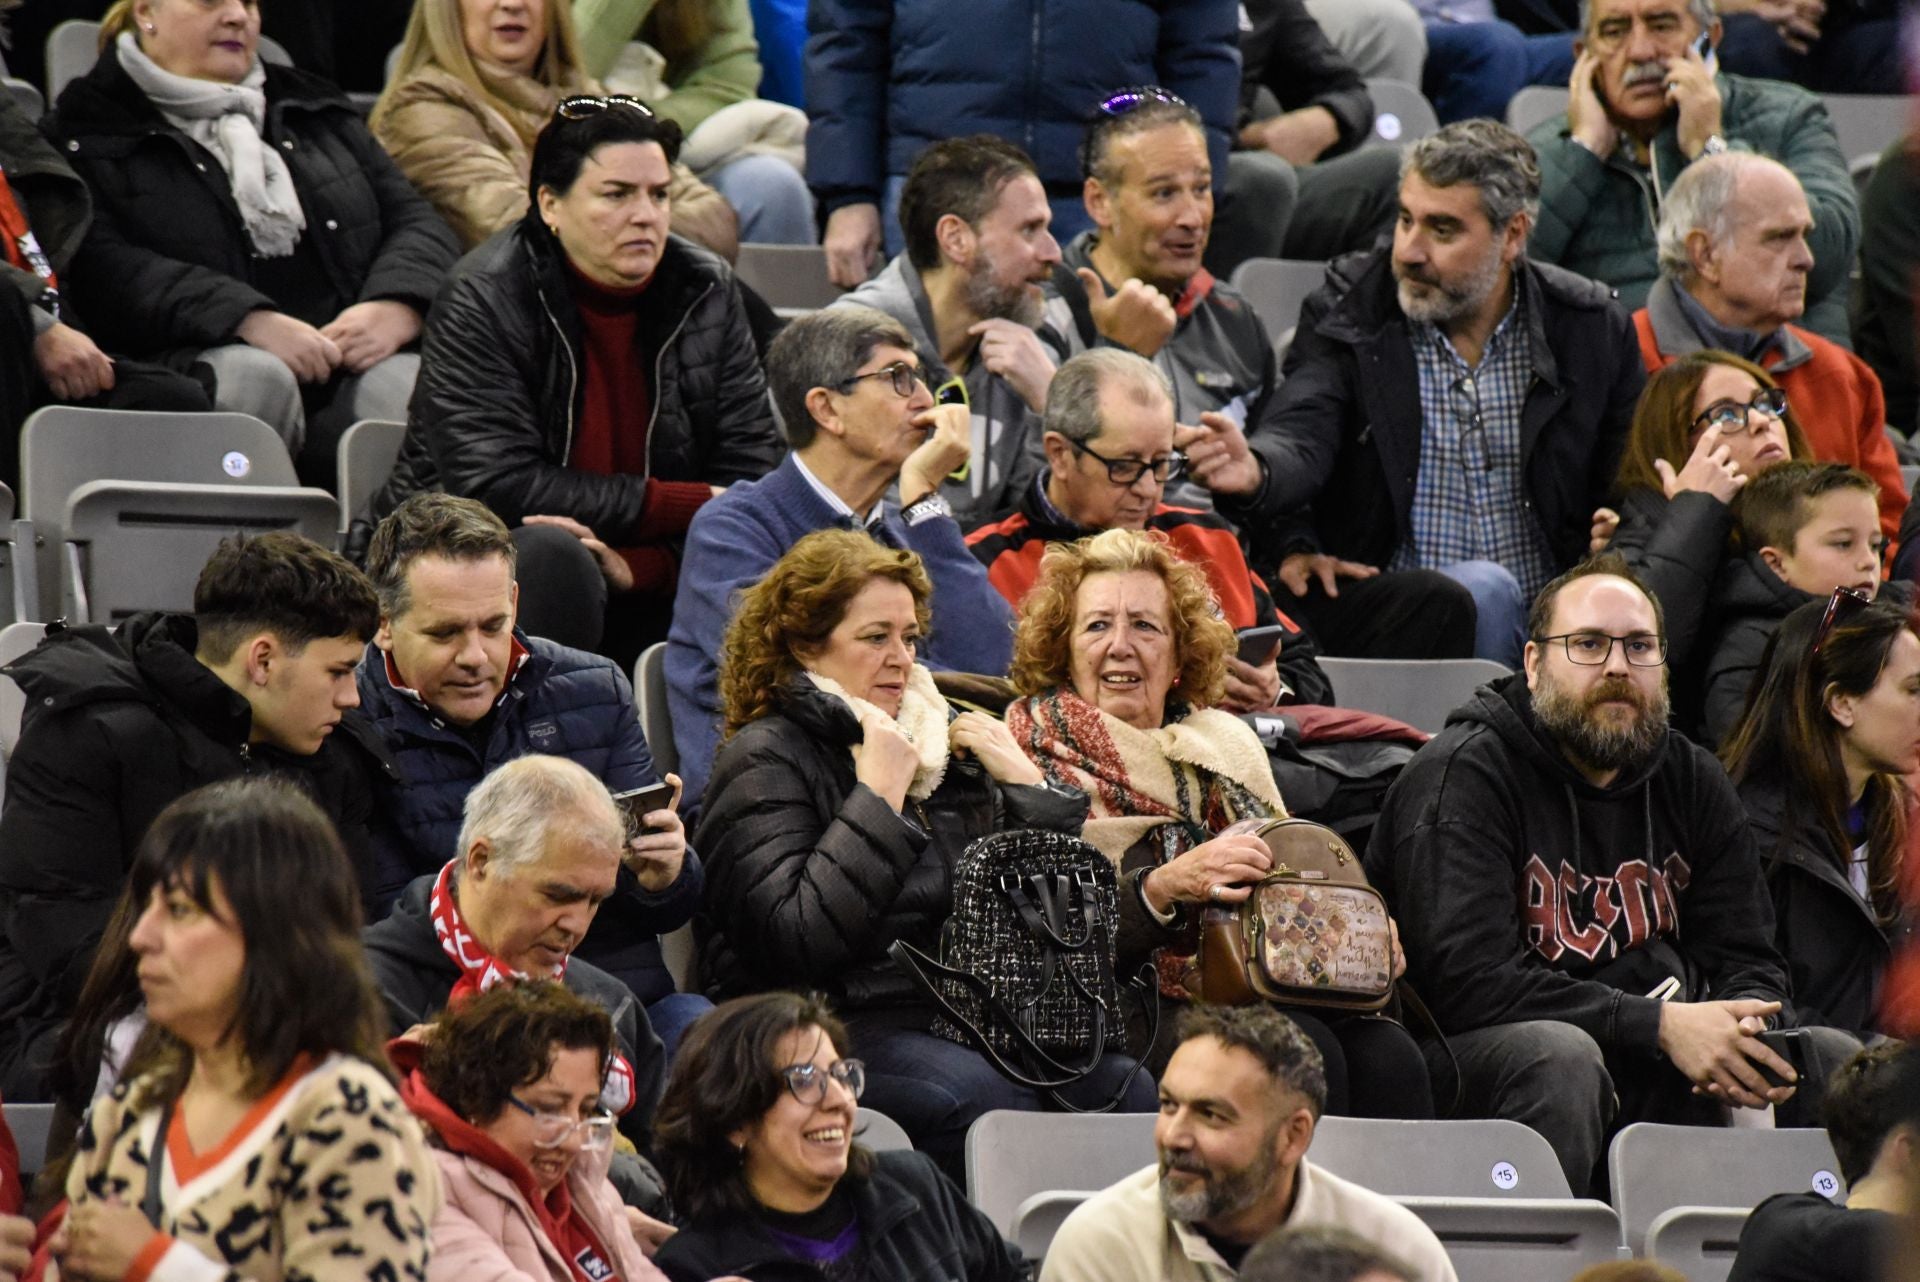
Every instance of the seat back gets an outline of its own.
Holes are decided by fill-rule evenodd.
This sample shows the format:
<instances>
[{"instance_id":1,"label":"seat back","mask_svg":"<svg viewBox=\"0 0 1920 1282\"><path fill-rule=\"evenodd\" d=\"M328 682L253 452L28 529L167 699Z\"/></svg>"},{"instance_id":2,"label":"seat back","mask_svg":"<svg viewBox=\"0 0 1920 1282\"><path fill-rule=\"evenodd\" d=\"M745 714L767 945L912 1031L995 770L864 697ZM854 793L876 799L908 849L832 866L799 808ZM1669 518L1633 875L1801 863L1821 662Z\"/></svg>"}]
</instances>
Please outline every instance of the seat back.
<instances>
[{"instance_id":1,"label":"seat back","mask_svg":"<svg viewBox=\"0 0 1920 1282\"><path fill-rule=\"evenodd\" d=\"M1539 1133L1520 1123L1505 1120L1417 1121L1323 1117L1317 1126L1307 1157L1316 1165L1375 1192L1394 1197L1488 1198L1513 1200L1564 1199L1571 1196L1564 1172L1550 1145Z\"/></svg>"},{"instance_id":2,"label":"seat back","mask_svg":"<svg viewBox=\"0 0 1920 1282\"><path fill-rule=\"evenodd\" d=\"M19 1151L21 1177L25 1183L44 1168L49 1146L55 1105L48 1103L5 1103L4 1108L5 1121Z\"/></svg>"},{"instance_id":3,"label":"seat back","mask_svg":"<svg viewBox=\"0 0 1920 1282\"><path fill-rule=\"evenodd\" d=\"M10 76L0 77L6 91L14 97L18 105L33 119L37 120L44 114L46 107L45 99L38 88L28 81Z\"/></svg>"},{"instance_id":4,"label":"seat back","mask_svg":"<svg viewBox=\"0 0 1920 1282\"><path fill-rule=\"evenodd\" d=\"M1529 1282L1570 1278L1589 1266L1611 1262L1620 1256L1619 1218L1606 1203L1587 1199L1511 1199L1400 1197L1395 1200L1419 1217L1441 1242L1459 1278L1480 1282Z\"/></svg>"},{"instance_id":5,"label":"seat back","mask_svg":"<svg viewBox=\"0 0 1920 1282\"><path fill-rule=\"evenodd\" d=\"M1823 94L1822 99L1830 118L1843 155L1850 162L1863 157L1877 157L1910 129L1912 100L1899 96Z\"/></svg>"},{"instance_id":6,"label":"seat back","mask_svg":"<svg viewBox=\"0 0 1920 1282\"><path fill-rule=\"evenodd\" d=\"M911 1151L914 1147L909 1136L901 1125L883 1113L871 1108L862 1107L857 1110L855 1139L865 1147L876 1152L893 1151Z\"/></svg>"},{"instance_id":7,"label":"seat back","mask_svg":"<svg viewBox=\"0 0 1920 1282\"><path fill-rule=\"evenodd\" d=\"M1920 484L1920 464L1903 464L1899 468L1903 482L1910 495L1914 493L1916 486Z\"/></svg>"},{"instance_id":8,"label":"seat back","mask_svg":"<svg viewBox=\"0 0 1920 1282\"><path fill-rule=\"evenodd\" d=\"M742 244L735 267L739 279L757 293L783 317L825 308L840 296L841 291L829 278L825 251L822 247L767 244Z\"/></svg>"},{"instance_id":9,"label":"seat back","mask_svg":"<svg viewBox=\"0 0 1920 1282\"><path fill-rule=\"evenodd\" d=\"M1627 1245L1635 1255L1643 1255L1651 1226L1660 1213L1674 1207L1697 1205L1702 1190L1710 1189L1716 1204L1749 1209L1774 1193L1814 1191L1839 1202L1847 1192L1825 1130L1719 1128L1639 1123L1626 1127L1613 1139L1608 1156L1614 1205L1620 1213Z\"/></svg>"},{"instance_id":10,"label":"seat back","mask_svg":"<svg viewBox=\"0 0 1920 1282\"><path fill-rule=\"evenodd\" d=\"M1434 107L1415 86L1391 79L1370 78L1365 82L1375 110L1373 126L1361 147L1397 147L1435 132L1440 128Z\"/></svg>"},{"instance_id":11,"label":"seat back","mask_svg":"<svg viewBox=\"0 0 1920 1282\"><path fill-rule=\"evenodd\" d=\"M1571 95L1565 86L1552 86L1536 85L1521 88L1509 102L1506 114L1506 123L1519 134L1526 135L1543 122L1566 114Z\"/></svg>"},{"instance_id":12,"label":"seat back","mask_svg":"<svg viewBox=\"0 0 1920 1282\"><path fill-rule=\"evenodd\" d=\"M406 424L380 420L363 420L356 423L343 434L337 446L337 485L343 530L364 514L372 497L391 475L405 436Z\"/></svg>"},{"instance_id":13,"label":"seat back","mask_svg":"<svg viewBox=\"0 0 1920 1282\"><path fill-rule=\"evenodd\" d=\"M1502 664L1483 659L1391 660L1323 658L1319 661L1332 685L1339 705L1391 716L1432 734L1442 730L1447 715L1466 702L1481 685L1510 673Z\"/></svg>"},{"instance_id":14,"label":"seat back","mask_svg":"<svg viewBox=\"0 0 1920 1282\"><path fill-rule=\"evenodd\" d=\"M665 670L666 642L657 642L644 650L636 661L633 684L640 723L658 774L663 775L678 768L678 759L671 728ZM683 798L683 803L698 800Z\"/></svg>"},{"instance_id":15,"label":"seat back","mask_svg":"<svg viewBox=\"0 0 1920 1282\"><path fill-rule=\"evenodd\" d=\"M0 674L0 763L10 758L19 739L25 704L25 695L10 677ZM46 624L32 622L17 622L0 629L0 668L26 654L45 638Z\"/></svg>"},{"instance_id":16,"label":"seat back","mask_svg":"<svg viewBox=\"0 0 1920 1282\"><path fill-rule=\"evenodd\" d=\"M222 539L234 534L289 530L331 547L337 538L338 506L324 490L294 487L242 487L117 481L91 481L73 493L66 514L69 596L63 612L76 621L117 622L134 613L149 610L191 611L199 571Z\"/></svg>"},{"instance_id":17,"label":"seat back","mask_svg":"<svg viewBox=\"0 0 1920 1282\"><path fill-rule=\"evenodd\" d=\"M1102 1189L1155 1161L1154 1114L1073 1114L993 1110L982 1115L968 1130L965 1149L968 1198L1006 1235L1011 1234L1016 1211L1034 1194L1058 1190Z\"/></svg>"},{"instance_id":18,"label":"seat back","mask_svg":"<svg viewBox=\"0 0 1920 1282\"><path fill-rule=\"evenodd\" d=\"M1751 1211L1741 1208L1688 1206L1671 1208L1655 1218L1647 1233L1646 1254L1650 1258L1678 1269L1691 1282L1725 1282L1738 1249L1739 1236Z\"/></svg>"},{"instance_id":19,"label":"seat back","mask_svg":"<svg viewBox=\"0 0 1920 1282\"><path fill-rule=\"evenodd\" d=\"M1304 302L1324 282L1326 266L1323 261L1256 258L1243 262L1234 272L1230 281L1247 299L1266 328L1277 349L1282 350L1289 345Z\"/></svg>"}]
</instances>

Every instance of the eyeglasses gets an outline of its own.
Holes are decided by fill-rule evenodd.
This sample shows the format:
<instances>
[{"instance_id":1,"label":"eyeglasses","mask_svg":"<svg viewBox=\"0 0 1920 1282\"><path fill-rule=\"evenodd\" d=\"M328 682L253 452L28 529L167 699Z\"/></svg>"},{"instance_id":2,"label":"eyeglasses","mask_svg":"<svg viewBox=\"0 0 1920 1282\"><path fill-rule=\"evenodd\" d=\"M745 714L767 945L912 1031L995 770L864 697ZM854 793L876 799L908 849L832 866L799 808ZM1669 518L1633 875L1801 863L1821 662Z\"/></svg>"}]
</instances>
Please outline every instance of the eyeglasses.
<instances>
[{"instance_id":1,"label":"eyeglasses","mask_svg":"<svg viewBox=\"0 0 1920 1282\"><path fill-rule=\"evenodd\" d=\"M1865 608L1871 603L1871 599L1866 593L1851 587L1835 588L1829 599L1809 651L1809 659L1817 654L1832 630L1847 617Z\"/></svg>"},{"instance_id":2,"label":"eyeglasses","mask_svg":"<svg viewBox=\"0 0 1920 1282\"><path fill-rule=\"evenodd\" d=\"M902 361L892 363L878 370L850 376L837 385L836 390L842 394L849 394L856 383L865 379L888 378L895 393L904 398L912 396L917 385L922 381L921 372L916 366Z\"/></svg>"},{"instance_id":3,"label":"eyeglasses","mask_svg":"<svg viewBox=\"0 0 1920 1282\"><path fill-rule=\"evenodd\" d=\"M1451 383L1449 390L1453 412L1461 431L1461 448L1463 459L1467 466L1483 471L1493 471L1493 460L1488 446L1483 413L1477 391L1477 381L1470 375L1462 375ZM1476 451L1480 457L1477 463L1472 459Z\"/></svg>"},{"instance_id":4,"label":"eyeglasses","mask_svg":"<svg viewBox=\"0 0 1920 1282\"><path fill-rule=\"evenodd\" d=\"M839 1083L857 1101L863 1092L865 1083L864 1062L858 1059L841 1059L825 1070L813 1064L798 1064L780 1070L781 1075L794 1098L803 1105L817 1105L826 1099L828 1078Z\"/></svg>"},{"instance_id":5,"label":"eyeglasses","mask_svg":"<svg viewBox=\"0 0 1920 1282\"><path fill-rule=\"evenodd\" d=\"M563 1114L539 1110L510 1094L507 1100L534 1120L534 1143L537 1148L550 1149L561 1147L577 1132L581 1133L583 1149L597 1153L605 1151L610 1147L614 1124L613 1116L603 1110L580 1120Z\"/></svg>"},{"instance_id":6,"label":"eyeglasses","mask_svg":"<svg viewBox=\"0 0 1920 1282\"><path fill-rule=\"evenodd\" d=\"M1618 643L1628 664L1637 667L1656 667L1664 663L1667 647L1665 638L1650 633L1636 633L1623 636L1615 636L1595 631L1583 631L1532 638L1535 642L1543 645L1556 641L1561 642L1569 662L1582 666L1602 666L1609 660L1614 644Z\"/></svg>"},{"instance_id":7,"label":"eyeglasses","mask_svg":"<svg viewBox=\"0 0 1920 1282\"><path fill-rule=\"evenodd\" d=\"M1151 473L1156 483L1164 483L1178 476L1183 472L1186 461L1184 455L1174 452L1148 462L1132 459L1111 459L1096 452L1082 442L1069 438L1069 442L1077 450L1104 465L1110 481L1117 486L1127 487L1136 484L1144 474Z\"/></svg>"},{"instance_id":8,"label":"eyeglasses","mask_svg":"<svg viewBox=\"0 0 1920 1282\"><path fill-rule=\"evenodd\" d=\"M1177 95L1156 85L1131 86L1117 91L1098 103L1097 111L1105 117L1119 117L1150 103L1163 103L1191 109L1190 104Z\"/></svg>"},{"instance_id":9,"label":"eyeglasses","mask_svg":"<svg viewBox=\"0 0 1920 1282\"><path fill-rule=\"evenodd\" d=\"M1750 414L1755 410L1770 419L1779 420L1787 409L1788 399L1784 389L1775 387L1758 390L1751 402L1724 401L1714 405L1693 420L1693 427L1696 432L1703 431L1710 426L1717 426L1725 436L1742 436L1762 430L1767 424L1753 425Z\"/></svg>"},{"instance_id":10,"label":"eyeglasses","mask_svg":"<svg viewBox=\"0 0 1920 1282\"><path fill-rule=\"evenodd\" d=\"M639 98L627 95L589 96L570 96L561 100L556 107L556 116L572 121L586 120L617 107L631 110L649 119L655 118L655 113Z\"/></svg>"}]
</instances>

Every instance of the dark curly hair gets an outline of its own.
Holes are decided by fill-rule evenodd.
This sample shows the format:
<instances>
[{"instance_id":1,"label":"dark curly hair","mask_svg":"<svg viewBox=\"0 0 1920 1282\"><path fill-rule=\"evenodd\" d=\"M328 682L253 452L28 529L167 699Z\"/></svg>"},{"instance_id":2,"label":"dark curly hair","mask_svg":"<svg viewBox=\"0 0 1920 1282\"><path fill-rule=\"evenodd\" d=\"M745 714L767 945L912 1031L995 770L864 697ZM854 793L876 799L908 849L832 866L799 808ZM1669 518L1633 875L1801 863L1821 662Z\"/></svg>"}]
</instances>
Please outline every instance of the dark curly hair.
<instances>
[{"instance_id":1,"label":"dark curly hair","mask_svg":"<svg viewBox=\"0 0 1920 1282\"><path fill-rule=\"evenodd\" d=\"M741 1155L730 1139L732 1133L761 1119L776 1103L787 1087L777 1072L776 1056L780 1040L795 1030L819 1029L843 1055L850 1046L846 1030L819 995L773 992L729 1000L704 1015L685 1033L653 1120L654 1156L680 1209L692 1224L735 1222L753 1215L756 1204L745 1179ZM852 1145L845 1179L864 1181L872 1173L873 1155L858 1143Z\"/></svg>"},{"instance_id":2,"label":"dark curly hair","mask_svg":"<svg viewBox=\"0 0 1920 1282\"><path fill-rule=\"evenodd\" d=\"M500 1115L512 1093L541 1079L550 1071L557 1050L589 1049L597 1052L602 1075L612 1052L614 1033L611 1019L604 1009L553 981L536 981L500 985L461 1004L445 1008L436 1020L419 1068L428 1088L461 1118L484 1125Z\"/></svg>"}]
</instances>

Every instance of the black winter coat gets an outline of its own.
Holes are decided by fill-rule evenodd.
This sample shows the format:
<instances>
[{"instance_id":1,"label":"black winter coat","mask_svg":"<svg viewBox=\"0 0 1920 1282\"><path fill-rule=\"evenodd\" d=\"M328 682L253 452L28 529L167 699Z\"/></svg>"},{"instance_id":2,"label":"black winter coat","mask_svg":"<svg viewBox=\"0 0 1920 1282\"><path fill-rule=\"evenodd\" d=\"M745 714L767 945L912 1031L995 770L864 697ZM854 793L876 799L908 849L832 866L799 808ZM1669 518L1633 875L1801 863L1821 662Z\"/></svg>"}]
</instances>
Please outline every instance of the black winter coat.
<instances>
[{"instance_id":1,"label":"black winter coat","mask_svg":"<svg viewBox=\"0 0 1920 1282\"><path fill-rule=\"evenodd\" d=\"M1725 559L1733 524L1729 507L1708 493L1687 492L1670 501L1661 491L1638 487L1620 496L1615 505L1622 520L1607 549L1624 556L1662 607L1668 645L1667 663L1672 672L1690 671L1716 578Z\"/></svg>"},{"instance_id":2,"label":"black winter coat","mask_svg":"<svg viewBox=\"0 0 1920 1282\"><path fill-rule=\"evenodd\" d=\"M45 1062L29 1065L71 1010L141 839L159 811L196 787L244 774L279 773L300 783L337 825L368 888L369 830L376 788L398 778L377 737L354 710L311 758L248 744L252 716L246 700L195 659L196 628L189 616L153 613L133 616L114 634L101 625L54 629L46 642L4 669L28 696L22 737L7 768L5 805L0 810L0 1093L13 1100L46 1099Z\"/></svg>"},{"instance_id":3,"label":"black winter coat","mask_svg":"<svg viewBox=\"0 0 1920 1282\"><path fill-rule=\"evenodd\" d=\"M742 728L719 752L706 791L696 840L706 865L705 906L697 922L706 990L716 999L800 985L825 990L843 1013L885 1013L903 1023L924 1024L933 1010L886 956L887 947L898 938L936 952L940 928L951 913L951 867L971 842L1002 829L1033 828L1080 834L1089 803L1078 789L999 785L972 759L950 758L942 783L925 803L909 802L904 816L856 778L851 749L864 735L845 701L816 689L803 675L784 690L780 710Z\"/></svg>"},{"instance_id":4,"label":"black winter coat","mask_svg":"<svg viewBox=\"0 0 1920 1282\"><path fill-rule=\"evenodd\" d=\"M760 478L784 456L739 287L723 259L677 237L671 237L645 293L637 345L652 356L646 474L595 475L569 467L575 424L583 406L585 357L582 326L566 280L562 253L534 212L491 238L462 258L428 325L406 438L394 475L373 500L372 519L376 522L414 491L435 487L483 502L512 527L529 514L560 514L580 521L611 546L630 546L645 515L646 479L721 484Z\"/></svg>"},{"instance_id":5,"label":"black winter coat","mask_svg":"<svg viewBox=\"0 0 1920 1282\"><path fill-rule=\"evenodd\" d=\"M1800 1023L1838 1028L1864 1038L1876 1029L1881 984L1893 950L1895 930L1879 922L1872 907L1855 890L1841 864L1852 860L1852 850L1837 850L1811 804L1793 805L1787 783L1750 778L1739 787L1774 905L1777 946L1787 964Z\"/></svg>"},{"instance_id":6,"label":"black winter coat","mask_svg":"<svg viewBox=\"0 0 1920 1282\"><path fill-rule=\"evenodd\" d=\"M1315 550L1382 568L1411 537L1411 509L1420 460L1422 408L1409 328L1398 304L1388 250L1348 255L1329 264L1327 283L1307 300L1285 364L1285 378L1267 411L1248 433L1266 474L1263 490L1248 504L1254 517L1268 522L1311 507L1313 530L1279 551ZM1520 259L1516 271L1524 295L1533 378L1521 414L1524 504L1539 525L1559 567L1585 557L1594 509L1602 505L1616 473L1637 398L1646 378L1632 322L1605 286L1558 268Z\"/></svg>"},{"instance_id":7,"label":"black winter coat","mask_svg":"<svg viewBox=\"0 0 1920 1282\"><path fill-rule=\"evenodd\" d=\"M254 310L299 310L277 304L260 288L260 259L253 254L224 170L212 154L168 123L124 69L111 45L89 73L66 87L43 126L93 192L93 223L67 281L96 338L109 350L161 358L181 367L202 349L231 343L242 320ZM267 65L265 141L281 149L308 222L301 241L316 251L332 294L341 307L372 300L397 300L424 314L459 254L454 234L381 149L352 105L329 84L298 70Z\"/></svg>"},{"instance_id":8,"label":"black winter coat","mask_svg":"<svg viewBox=\"0 0 1920 1282\"><path fill-rule=\"evenodd\" d=\"M859 1282L1013 1282L1026 1276L1020 1255L923 1153L905 1151L877 1153L871 1179L849 1185L865 1260ZM702 1282L724 1275L739 1275L760 1282L820 1282L822 1270L782 1248L758 1221L695 1222L669 1237L654 1262L674 1282Z\"/></svg>"},{"instance_id":9,"label":"black winter coat","mask_svg":"<svg viewBox=\"0 0 1920 1282\"><path fill-rule=\"evenodd\" d=\"M1703 703L1703 742L1712 748L1726 742L1744 714L1748 689L1759 672L1767 645L1779 625L1794 609L1819 599L1785 582L1754 552L1725 561L1713 592L1709 630L1703 637L1699 655L1703 671L1698 689Z\"/></svg>"}]
</instances>

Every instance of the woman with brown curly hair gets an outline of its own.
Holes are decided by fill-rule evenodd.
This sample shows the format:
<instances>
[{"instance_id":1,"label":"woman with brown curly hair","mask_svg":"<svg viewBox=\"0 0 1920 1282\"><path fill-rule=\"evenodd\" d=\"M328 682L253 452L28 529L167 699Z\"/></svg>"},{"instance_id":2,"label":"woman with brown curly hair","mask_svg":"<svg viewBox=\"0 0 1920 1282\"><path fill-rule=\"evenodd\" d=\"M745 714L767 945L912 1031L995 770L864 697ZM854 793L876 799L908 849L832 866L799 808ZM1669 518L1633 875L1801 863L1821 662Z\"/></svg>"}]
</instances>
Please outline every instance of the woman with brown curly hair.
<instances>
[{"instance_id":1,"label":"woman with brown curly hair","mask_svg":"<svg viewBox=\"0 0 1920 1282\"><path fill-rule=\"evenodd\" d=\"M1728 352L1707 350L1685 355L1652 375L1637 405L1614 490L1617 509L1596 512L1595 545L1621 554L1641 575L1664 609L1670 666L1684 670L1733 530L1730 502L1747 481L1775 463L1814 457L1781 389L1764 369Z\"/></svg>"},{"instance_id":2,"label":"woman with brown curly hair","mask_svg":"<svg viewBox=\"0 0 1920 1282\"><path fill-rule=\"evenodd\" d=\"M1242 902L1272 864L1265 842L1247 833L1222 833L1234 823L1286 816L1264 747L1248 723L1213 706L1220 697L1236 636L1218 616L1203 570L1180 559L1165 540L1149 532L1116 529L1076 542L1049 546L1017 623L1012 678L1022 698L1008 710L1007 723L1021 747L1055 785L1078 787L1092 799L1084 836L1117 863L1121 876L1118 970L1125 975L1152 956L1160 979L1162 1037L1140 1049L1150 1068L1162 1068L1172 1049L1172 1007L1187 1000L1201 907ZM1324 1019L1290 1008L1288 1012L1315 1040L1327 1065L1329 1112L1401 1117L1431 1116L1431 1093L1419 1051L1403 1027L1383 1017Z\"/></svg>"},{"instance_id":3,"label":"woman with brown curly hair","mask_svg":"<svg viewBox=\"0 0 1920 1282\"><path fill-rule=\"evenodd\" d=\"M803 537L742 599L726 635L719 680L726 738L707 786L697 840L708 874L701 948L707 992L716 999L801 985L826 990L845 1015L867 1067L868 1099L957 1177L966 1129L979 1114L993 1108L1038 1109L1042 1097L1005 1080L976 1051L930 1034L933 1007L885 954L896 939L933 952L951 908L951 867L970 843L997 830L1024 828L1079 833L1088 801L1076 787L1049 785L1001 723L979 712L954 713L914 654L927 629L930 582L919 558L853 531L826 530ZM1123 1056L1111 1056L1069 1095L1102 1101L1134 1066ZM1138 1077L1126 1099L1140 1112L1153 1108L1152 1084Z\"/></svg>"}]
</instances>

